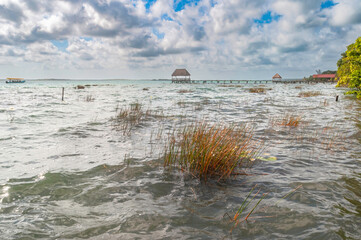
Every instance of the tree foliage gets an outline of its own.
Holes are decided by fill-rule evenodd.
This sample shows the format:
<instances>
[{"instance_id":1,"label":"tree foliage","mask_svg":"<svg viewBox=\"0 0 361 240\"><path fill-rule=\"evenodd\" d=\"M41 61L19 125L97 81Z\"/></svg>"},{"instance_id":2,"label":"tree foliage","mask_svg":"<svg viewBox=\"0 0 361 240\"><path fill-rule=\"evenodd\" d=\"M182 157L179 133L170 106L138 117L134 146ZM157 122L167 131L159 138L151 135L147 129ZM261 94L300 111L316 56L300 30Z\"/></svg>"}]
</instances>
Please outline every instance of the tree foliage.
<instances>
[{"instance_id":1,"label":"tree foliage","mask_svg":"<svg viewBox=\"0 0 361 240\"><path fill-rule=\"evenodd\" d=\"M356 42L348 46L346 51L340 55L342 56L337 63L338 68L337 73L339 78L337 86L345 86L352 89L346 94L356 94L358 98L361 98L361 36L356 41Z\"/></svg>"}]
</instances>

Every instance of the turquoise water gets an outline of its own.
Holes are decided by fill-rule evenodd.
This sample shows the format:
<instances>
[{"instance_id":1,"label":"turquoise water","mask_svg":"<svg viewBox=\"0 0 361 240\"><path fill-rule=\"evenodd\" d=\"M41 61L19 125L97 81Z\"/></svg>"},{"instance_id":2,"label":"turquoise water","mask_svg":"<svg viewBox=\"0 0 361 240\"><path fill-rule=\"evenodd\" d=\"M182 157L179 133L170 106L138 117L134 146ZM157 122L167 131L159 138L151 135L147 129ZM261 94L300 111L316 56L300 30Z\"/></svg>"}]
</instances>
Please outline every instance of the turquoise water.
<instances>
[{"instance_id":1,"label":"turquoise water","mask_svg":"<svg viewBox=\"0 0 361 240\"><path fill-rule=\"evenodd\" d=\"M361 234L361 174L360 170L361 150L361 102L351 97L343 96L343 89L335 89L333 84L302 85L296 84L266 84L266 93L250 93L248 88L260 86L255 84L229 87L209 84L176 85L166 81L132 80L29 80L23 84L10 84L0 83L0 195L0 232L3 239L223 239L357 239ZM212 123L239 124L247 123L255 127L255 137L265 143L264 157L272 156L278 159L273 162L257 162L250 172L252 176L241 176L226 182L209 181L205 183L176 171L164 171L162 157L167 135L174 130L188 123L201 120ZM133 127L127 134L114 125L115 110L139 103L144 110L150 110L158 114ZM269 193L266 199L262 201L250 221L241 223L234 228L228 216L233 216L255 183L261 189L261 193ZM283 127L275 123L286 114L301 116L302 122L298 128ZM301 98L299 92L320 91L320 96ZM285 200L281 198L299 185L303 186ZM65 90L65 101L60 101L63 86ZM77 85L88 85L83 89L76 89ZM335 102L335 95L340 95L340 102Z\"/></svg>"}]
</instances>

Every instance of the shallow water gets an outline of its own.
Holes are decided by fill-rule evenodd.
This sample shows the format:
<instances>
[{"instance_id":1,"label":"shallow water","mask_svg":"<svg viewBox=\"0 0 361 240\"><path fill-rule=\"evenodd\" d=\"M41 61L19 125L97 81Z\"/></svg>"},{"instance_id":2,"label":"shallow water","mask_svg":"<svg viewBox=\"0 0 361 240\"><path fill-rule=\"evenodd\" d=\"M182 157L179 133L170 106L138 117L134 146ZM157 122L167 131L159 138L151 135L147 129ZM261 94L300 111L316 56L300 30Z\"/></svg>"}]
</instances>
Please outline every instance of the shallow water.
<instances>
[{"instance_id":1,"label":"shallow water","mask_svg":"<svg viewBox=\"0 0 361 240\"><path fill-rule=\"evenodd\" d=\"M0 232L3 239L178 239L292 239L358 239L361 234L361 163L361 102L351 97L343 96L343 89L336 89L330 84L303 85L285 84L266 84L268 90L263 94L249 92L248 88L259 85L245 85L241 87L229 87L207 84L178 85L159 81L129 81L125 80L99 81L46 81L35 80L20 84L0 84L0 220ZM239 177L226 182L211 181L204 183L176 171L164 171L161 158L164 144L162 139L176 128L197 120L235 124L249 123L255 128L255 137L265 143L264 155L278 157L276 162L257 162L250 172L251 176ZM126 133L115 125L112 119L116 114L116 109L127 107L138 102L144 110L151 109L155 114ZM241 223L234 227L228 216L233 216L255 183L268 196L263 200L250 221ZM300 127L283 127L274 123L286 114L302 116ZM306 91L321 91L320 96L301 98L297 94ZM303 186L289 197L281 199L299 184ZM65 102L61 101L61 87L65 87ZM74 89L78 85L90 85L83 89ZM340 95L340 102L335 102L335 95Z\"/></svg>"}]
</instances>

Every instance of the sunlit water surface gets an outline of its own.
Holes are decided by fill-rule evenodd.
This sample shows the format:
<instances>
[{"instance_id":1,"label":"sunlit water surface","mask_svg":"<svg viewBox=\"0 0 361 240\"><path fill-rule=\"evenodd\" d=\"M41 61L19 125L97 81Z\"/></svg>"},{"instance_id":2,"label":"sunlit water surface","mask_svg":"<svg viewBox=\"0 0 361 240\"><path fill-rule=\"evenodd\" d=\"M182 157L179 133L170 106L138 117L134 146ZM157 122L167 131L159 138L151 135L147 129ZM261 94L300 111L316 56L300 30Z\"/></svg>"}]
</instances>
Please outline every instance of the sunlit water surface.
<instances>
[{"instance_id":1,"label":"sunlit water surface","mask_svg":"<svg viewBox=\"0 0 361 240\"><path fill-rule=\"evenodd\" d=\"M2 239L215 239L358 239L361 235L361 102L351 97L343 96L343 89L337 89L331 84L302 85L288 84L266 84L267 93L250 93L248 89L259 85L228 86L205 84L179 85L158 81L54 81L34 80L21 84L0 84L0 232ZM254 127L255 137L265 143L264 156L276 157L278 161L266 162L258 161L249 172L250 176L241 176L225 182L209 181L205 183L177 171L164 171L162 157L166 135L175 129L194 121L240 125L246 123ZM142 109L156 112L158 116L151 117L126 133L114 125L115 111L135 103L141 104ZM252 187L257 184L262 193L269 193L259 206L251 219L236 226L230 220L242 203ZM298 127L283 127L276 123L286 114L301 116L302 121ZM299 92L319 91L322 95L300 98ZM288 198L282 198L299 185L303 186ZM61 101L62 87L65 88L65 100ZM89 85L82 89L74 89L78 85ZM340 101L335 101L336 94L340 96Z\"/></svg>"}]
</instances>

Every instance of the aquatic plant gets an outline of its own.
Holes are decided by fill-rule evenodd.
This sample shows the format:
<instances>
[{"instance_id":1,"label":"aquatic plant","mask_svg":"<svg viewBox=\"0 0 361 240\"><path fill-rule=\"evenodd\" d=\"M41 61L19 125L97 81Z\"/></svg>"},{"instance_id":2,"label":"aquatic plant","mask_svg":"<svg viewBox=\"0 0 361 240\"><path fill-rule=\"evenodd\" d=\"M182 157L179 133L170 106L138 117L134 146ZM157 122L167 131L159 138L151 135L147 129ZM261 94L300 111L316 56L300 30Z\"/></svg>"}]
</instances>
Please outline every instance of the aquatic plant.
<instances>
[{"instance_id":1,"label":"aquatic plant","mask_svg":"<svg viewBox=\"0 0 361 240\"><path fill-rule=\"evenodd\" d=\"M251 93L266 93L267 90L272 90L272 88L265 88L261 87L258 87L254 88L250 88L249 91Z\"/></svg>"},{"instance_id":2,"label":"aquatic plant","mask_svg":"<svg viewBox=\"0 0 361 240\"><path fill-rule=\"evenodd\" d=\"M95 98L91 95L87 95L85 99L86 102L91 102L95 100Z\"/></svg>"},{"instance_id":3,"label":"aquatic plant","mask_svg":"<svg viewBox=\"0 0 361 240\"><path fill-rule=\"evenodd\" d=\"M116 108L116 116L112 119L113 123L113 127L117 130L123 131L124 136L125 135L129 135L134 128L144 122L148 119L153 118L163 119L164 117L163 111L153 111L149 109L145 111L143 111L142 106L140 103L132 103L134 104L130 104L130 107Z\"/></svg>"},{"instance_id":4,"label":"aquatic plant","mask_svg":"<svg viewBox=\"0 0 361 240\"><path fill-rule=\"evenodd\" d=\"M250 87L249 92L254 93L265 93L266 91L266 89L264 88L251 88Z\"/></svg>"},{"instance_id":5,"label":"aquatic plant","mask_svg":"<svg viewBox=\"0 0 361 240\"><path fill-rule=\"evenodd\" d=\"M271 118L270 121L270 125L273 126L277 125L280 126L297 127L300 125L302 117L302 115L298 115L290 114L289 113L277 118Z\"/></svg>"},{"instance_id":6,"label":"aquatic plant","mask_svg":"<svg viewBox=\"0 0 361 240\"><path fill-rule=\"evenodd\" d=\"M222 85L218 85L218 87L226 87L241 88L245 86L241 85L234 85L220 84Z\"/></svg>"},{"instance_id":7,"label":"aquatic plant","mask_svg":"<svg viewBox=\"0 0 361 240\"><path fill-rule=\"evenodd\" d=\"M256 193L252 194L258 186L256 184L250 191L238 209L232 219L227 212L224 216L228 216L233 224L234 224L232 228L231 227L231 231L240 223L247 221L252 218L250 216L254 213L256 209L259 205L266 197L269 193L263 193L261 197L257 200L256 198L259 194L261 190L260 188ZM273 206L277 206L278 203L283 200L287 198L297 191L299 189L303 186L301 184L286 194L282 197L275 203L274 202ZM268 206L257 211L263 211L265 212L270 206ZM254 203L253 207L249 209L248 206L252 203ZM261 216L261 218L268 218L272 216L270 216ZM253 194L253 197L250 196ZM246 214L242 213L246 212Z\"/></svg>"},{"instance_id":8,"label":"aquatic plant","mask_svg":"<svg viewBox=\"0 0 361 240\"><path fill-rule=\"evenodd\" d=\"M169 141L165 148L164 157L164 167L171 167L176 166L182 171L186 171L190 173L194 176L206 181L210 178L226 179L232 176L246 174L239 170L250 168L255 160L262 150L262 144L254 140L252 128L245 125L239 127L217 124L211 125L203 122L193 124L186 126L178 131L174 131L169 137Z\"/></svg>"},{"instance_id":9,"label":"aquatic plant","mask_svg":"<svg viewBox=\"0 0 361 240\"><path fill-rule=\"evenodd\" d=\"M317 91L309 91L305 92L300 92L298 96L301 97L312 97L322 95L321 92Z\"/></svg>"},{"instance_id":10,"label":"aquatic plant","mask_svg":"<svg viewBox=\"0 0 361 240\"><path fill-rule=\"evenodd\" d=\"M183 89L181 90L180 90L176 93L192 93L193 91L192 90Z\"/></svg>"}]
</instances>

